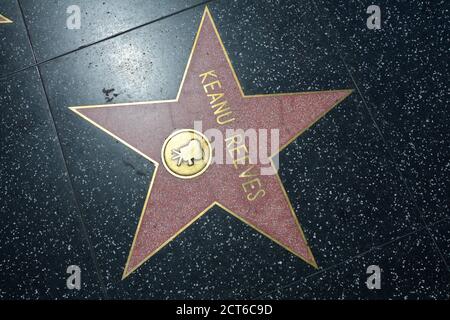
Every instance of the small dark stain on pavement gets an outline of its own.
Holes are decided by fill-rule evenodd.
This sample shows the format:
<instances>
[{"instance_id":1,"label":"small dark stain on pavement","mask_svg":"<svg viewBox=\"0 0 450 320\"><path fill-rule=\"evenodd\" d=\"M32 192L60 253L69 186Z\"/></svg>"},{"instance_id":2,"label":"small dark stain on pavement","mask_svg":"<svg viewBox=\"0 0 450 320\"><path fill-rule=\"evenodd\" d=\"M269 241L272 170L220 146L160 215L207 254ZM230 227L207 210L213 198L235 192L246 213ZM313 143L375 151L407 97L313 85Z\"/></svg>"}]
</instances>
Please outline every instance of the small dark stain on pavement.
<instances>
[{"instance_id":1,"label":"small dark stain on pavement","mask_svg":"<svg viewBox=\"0 0 450 320\"><path fill-rule=\"evenodd\" d=\"M115 89L113 88L109 89L103 88L102 91L105 97L105 100L106 102L110 102L114 100L114 98L118 96L120 94L114 93Z\"/></svg>"}]
</instances>

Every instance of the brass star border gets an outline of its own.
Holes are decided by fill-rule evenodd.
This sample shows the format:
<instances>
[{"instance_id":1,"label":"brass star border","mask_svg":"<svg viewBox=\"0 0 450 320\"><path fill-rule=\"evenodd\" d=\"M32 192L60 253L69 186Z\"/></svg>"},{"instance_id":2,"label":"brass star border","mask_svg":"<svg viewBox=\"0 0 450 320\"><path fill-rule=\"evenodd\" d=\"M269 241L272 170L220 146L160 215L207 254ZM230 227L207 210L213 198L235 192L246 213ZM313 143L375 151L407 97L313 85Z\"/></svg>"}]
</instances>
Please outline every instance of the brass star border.
<instances>
[{"instance_id":1,"label":"brass star border","mask_svg":"<svg viewBox=\"0 0 450 320\"><path fill-rule=\"evenodd\" d=\"M279 148L279 150L269 157L274 168L273 158L277 155L304 132L312 126L337 105L352 93L352 89L316 91L285 93L245 95L229 57L208 7L206 6L199 26L194 41L178 92L175 99L146 101L131 103L107 104L70 107L69 109L96 127L107 133L115 139L151 162L155 167L141 213L139 221L131 247L123 273L122 280L131 274L155 254L212 208L216 205L270 239L313 267L317 269L318 267L299 222L277 170L276 171L276 176L289 206L290 211L310 253L313 261L308 261L298 254L269 235L241 217L217 201L215 201L204 210L197 215L188 223L144 259L132 269L128 270L130 260L147 206L156 175L156 173L159 168L159 163L122 139L86 116L79 111L86 108L96 108L120 106L143 105L163 103L178 102L188 70L197 45L197 42L206 16L210 17L214 31L220 43L227 62L243 99L247 98L269 96L278 96L312 94L322 92L341 92L345 91L346 95L329 108L329 110L323 113L313 122L303 130L299 132L285 144Z\"/></svg>"},{"instance_id":2,"label":"brass star border","mask_svg":"<svg viewBox=\"0 0 450 320\"><path fill-rule=\"evenodd\" d=\"M0 15L0 24L9 24L14 22L5 16L1 14Z\"/></svg>"}]
</instances>

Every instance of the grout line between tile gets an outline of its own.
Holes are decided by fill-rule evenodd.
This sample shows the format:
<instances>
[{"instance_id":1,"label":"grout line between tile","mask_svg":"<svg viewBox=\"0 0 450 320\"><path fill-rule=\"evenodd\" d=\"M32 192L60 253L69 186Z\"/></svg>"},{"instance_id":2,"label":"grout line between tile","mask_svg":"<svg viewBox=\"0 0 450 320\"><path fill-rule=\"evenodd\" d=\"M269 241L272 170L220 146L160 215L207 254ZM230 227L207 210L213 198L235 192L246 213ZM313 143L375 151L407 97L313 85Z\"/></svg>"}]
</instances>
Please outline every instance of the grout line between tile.
<instances>
[{"instance_id":1,"label":"grout line between tile","mask_svg":"<svg viewBox=\"0 0 450 320\"><path fill-rule=\"evenodd\" d=\"M52 111L50 107L50 103L47 91L44 84L41 72L39 66L37 66L37 69L42 88L44 92L47 103L47 107L52 121L52 125L58 141L58 144L61 154L65 171L67 173L68 181L70 185L75 202L76 207L78 212L78 217L80 221L81 226L84 237L88 244L90 255L93 263L96 269L97 276L101 289L104 298L108 299L107 291L102 279L93 247L88 234L86 226L81 213L82 212L74 189L72 179L69 173L67 163L61 144L61 140L58 132L56 126L54 118ZM19 0L16 1L20 10L27 34L28 38L29 45L30 45L34 61L36 62L36 58L30 35L27 24L25 20L23 9L21 5Z\"/></svg>"}]
</instances>

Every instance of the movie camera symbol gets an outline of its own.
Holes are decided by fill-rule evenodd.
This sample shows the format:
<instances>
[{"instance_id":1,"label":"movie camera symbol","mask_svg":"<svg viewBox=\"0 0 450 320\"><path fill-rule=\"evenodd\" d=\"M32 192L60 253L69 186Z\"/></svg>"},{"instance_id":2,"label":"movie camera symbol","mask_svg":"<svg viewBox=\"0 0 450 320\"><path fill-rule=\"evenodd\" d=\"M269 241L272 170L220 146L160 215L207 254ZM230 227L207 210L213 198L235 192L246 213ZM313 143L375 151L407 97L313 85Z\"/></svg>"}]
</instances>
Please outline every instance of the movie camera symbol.
<instances>
[{"instance_id":1,"label":"movie camera symbol","mask_svg":"<svg viewBox=\"0 0 450 320\"><path fill-rule=\"evenodd\" d=\"M200 140L195 139L191 139L187 144L182 146L178 149L172 149L172 160L177 161L177 166L181 166L182 162L186 162L189 166L193 166L195 161L202 160L204 155Z\"/></svg>"}]
</instances>

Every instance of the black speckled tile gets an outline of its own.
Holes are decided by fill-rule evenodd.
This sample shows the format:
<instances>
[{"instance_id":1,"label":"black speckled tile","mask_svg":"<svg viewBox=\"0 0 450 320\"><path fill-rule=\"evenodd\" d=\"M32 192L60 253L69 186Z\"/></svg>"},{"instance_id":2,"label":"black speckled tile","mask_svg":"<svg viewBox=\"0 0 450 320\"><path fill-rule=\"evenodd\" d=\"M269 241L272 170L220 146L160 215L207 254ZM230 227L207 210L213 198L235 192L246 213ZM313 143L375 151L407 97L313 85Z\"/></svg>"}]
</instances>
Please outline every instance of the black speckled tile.
<instances>
[{"instance_id":1,"label":"black speckled tile","mask_svg":"<svg viewBox=\"0 0 450 320\"><path fill-rule=\"evenodd\" d=\"M38 62L43 61L122 32L190 7L203 2L200 0L191 0L187 1L179 0L166 1L162 0L106 0L102 1L82 0L66 0L52 1L30 0L20 0L25 14L26 21L30 31L31 38ZM76 5L80 8L81 16L81 29L68 29L66 21L69 16L66 12L68 7Z\"/></svg>"},{"instance_id":2,"label":"black speckled tile","mask_svg":"<svg viewBox=\"0 0 450 320\"><path fill-rule=\"evenodd\" d=\"M448 267L450 266L450 219L446 219L436 223L430 226L430 229L436 243ZM450 267L449 270L450 272Z\"/></svg>"},{"instance_id":3,"label":"black speckled tile","mask_svg":"<svg viewBox=\"0 0 450 320\"><path fill-rule=\"evenodd\" d=\"M450 295L450 274L442 260L428 232L424 228L423 230L397 241L372 250L347 262L281 289L271 294L265 298L286 299L413 299L448 299ZM366 280L371 275L366 273L369 265L378 265L381 269L381 289L367 289Z\"/></svg>"},{"instance_id":4,"label":"black speckled tile","mask_svg":"<svg viewBox=\"0 0 450 320\"><path fill-rule=\"evenodd\" d=\"M17 1L9 0L0 2L0 13L9 19L14 23L0 24L0 78L1 78L14 71L24 68L33 64L34 62L32 53L28 38L27 33Z\"/></svg>"},{"instance_id":5,"label":"black speckled tile","mask_svg":"<svg viewBox=\"0 0 450 320\"><path fill-rule=\"evenodd\" d=\"M102 296L98 279L85 235L82 231L81 221L72 192L52 121L37 70L29 69L13 76L7 81L0 82L0 106L1 110L0 131L1 140L0 149L0 196L1 200L0 211L2 222L0 228L0 299L37 299L98 298ZM66 288L67 268L71 265L78 265L81 269L81 290L70 290Z\"/></svg>"},{"instance_id":6,"label":"black speckled tile","mask_svg":"<svg viewBox=\"0 0 450 320\"><path fill-rule=\"evenodd\" d=\"M43 64L41 69L75 190L108 292L114 298L244 298L255 297L315 272L313 268L217 208L213 209L125 280L120 280L154 167L144 159L68 110L70 106L100 104L107 102L130 102L172 98L176 95L203 9L198 7L104 42ZM389 161L384 145L361 100L355 93L326 116L281 154L282 177L320 268L330 267L369 249L404 235L420 227L419 217L407 194L393 163ZM257 1L225 1L211 3L211 11L246 93L282 92L352 88L352 82L345 67L328 46L324 36L318 33L312 7L293 1L281 4ZM105 94L112 88L117 96Z\"/></svg>"},{"instance_id":7,"label":"black speckled tile","mask_svg":"<svg viewBox=\"0 0 450 320\"><path fill-rule=\"evenodd\" d=\"M253 0L216 1L209 5L214 16L223 41L244 91L248 94L344 89L353 88L352 82L338 56L333 53L325 38L317 29L313 10L309 1L272 1L264 0L257 3Z\"/></svg>"},{"instance_id":8,"label":"black speckled tile","mask_svg":"<svg viewBox=\"0 0 450 320\"><path fill-rule=\"evenodd\" d=\"M337 1L315 0L323 20L321 24L329 36L329 41L338 49L353 75L387 142L389 150L407 182L426 222L431 223L449 216L449 198L450 142L448 103L448 74L449 70L447 54L449 43L447 21L449 10L448 2L444 1L372 1ZM382 18L381 30L370 30L366 28L366 8L372 4L380 5Z\"/></svg>"}]
</instances>

